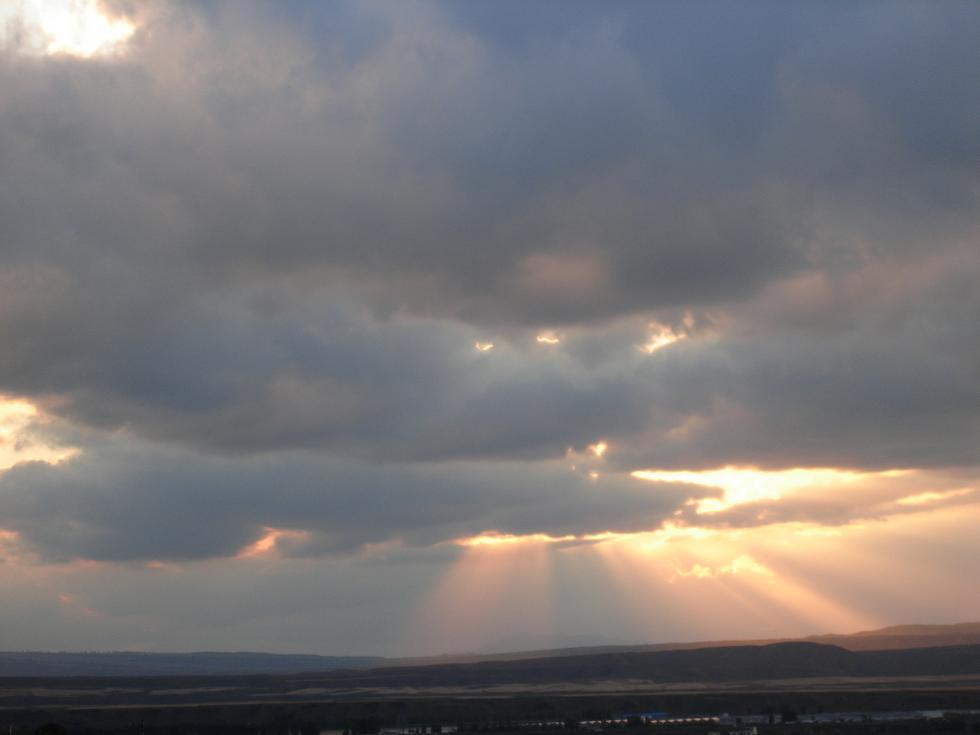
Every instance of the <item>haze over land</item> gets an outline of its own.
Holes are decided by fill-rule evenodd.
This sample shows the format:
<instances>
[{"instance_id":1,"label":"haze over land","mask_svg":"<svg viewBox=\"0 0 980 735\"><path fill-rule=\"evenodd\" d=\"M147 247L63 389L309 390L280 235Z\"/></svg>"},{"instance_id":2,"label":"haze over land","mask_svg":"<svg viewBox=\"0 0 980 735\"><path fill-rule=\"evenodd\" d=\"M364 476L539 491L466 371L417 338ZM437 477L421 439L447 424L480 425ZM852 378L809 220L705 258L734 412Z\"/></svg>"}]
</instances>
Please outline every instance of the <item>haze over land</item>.
<instances>
[{"instance_id":1,"label":"haze over land","mask_svg":"<svg viewBox=\"0 0 980 735\"><path fill-rule=\"evenodd\" d=\"M802 640L710 641L613 646L599 646L480 654L476 653L402 659L356 656L346 657L246 652L199 652L189 653L0 651L0 677L99 677L231 675L300 673L341 670L336 683L342 688L355 679L361 687L366 679L405 681L414 678L429 686L449 684L464 686L467 674L478 683L499 683L499 678L528 676L558 683L597 677L596 671L606 671L605 678L636 679L635 667L653 664L647 675L673 681L690 675L690 669L677 668L678 662L707 662L706 680L730 676L746 678L744 673L725 674L728 658L758 666L759 654L724 651L734 647L758 650L760 646L772 647L766 678L778 678L777 669L797 671L796 676L830 675L821 661L837 661L835 676L912 675L980 673L980 622L953 625L904 625L846 635L834 634L810 636ZM686 657L647 657L648 653L712 649L705 659ZM894 657L844 657L828 649L854 651L902 651ZM818 656L810 669L813 646L823 646L824 660ZM928 668L945 659L948 665L945 671ZM916 655L908 650L919 648L938 649ZM472 667L468 665L493 662L501 666ZM352 674L347 670L376 670L380 671ZM392 673L395 666L406 671Z\"/></svg>"},{"instance_id":2,"label":"haze over land","mask_svg":"<svg viewBox=\"0 0 980 735\"><path fill-rule=\"evenodd\" d=\"M979 4L972 2L919 3L335 2L25 0L0 6L0 650L257 651L398 657L609 642L771 639L980 617L980 269Z\"/></svg>"}]
</instances>

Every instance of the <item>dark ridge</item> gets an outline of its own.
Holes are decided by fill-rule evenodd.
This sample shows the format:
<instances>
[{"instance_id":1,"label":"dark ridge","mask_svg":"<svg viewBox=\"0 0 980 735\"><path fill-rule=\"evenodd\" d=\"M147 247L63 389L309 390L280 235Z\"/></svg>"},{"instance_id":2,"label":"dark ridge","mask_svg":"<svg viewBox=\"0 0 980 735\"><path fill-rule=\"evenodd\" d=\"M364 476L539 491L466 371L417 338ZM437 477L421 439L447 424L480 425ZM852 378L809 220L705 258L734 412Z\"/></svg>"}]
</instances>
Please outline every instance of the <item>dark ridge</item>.
<instances>
[{"instance_id":1,"label":"dark ridge","mask_svg":"<svg viewBox=\"0 0 980 735\"><path fill-rule=\"evenodd\" d=\"M777 650L793 651L797 644L822 644L846 651L860 652L980 646L980 623L962 623L954 625L902 625L844 635L819 635L800 640L719 641L586 647L491 654L472 654L406 659L359 656L331 656L242 652L153 653L137 652L0 652L0 677L115 676L133 676L270 674L398 667L406 676L422 667L485 664L501 664L500 672L524 670L530 672L548 668L563 670L583 666L572 662L592 659L618 662L620 668L641 667L636 656L657 653L673 653L742 648L758 649L773 645L791 647ZM841 660L815 660L808 663L816 670L846 668ZM789 677L799 664L788 661L772 663L778 668L787 667ZM526 668L508 666L521 661L549 661L549 664L529 664ZM683 659L691 665L700 658Z\"/></svg>"},{"instance_id":2,"label":"dark ridge","mask_svg":"<svg viewBox=\"0 0 980 735\"><path fill-rule=\"evenodd\" d=\"M303 671L366 668L383 664L387 660L377 657L333 656L239 652L148 653L142 652L0 652L0 677L95 676L197 675L220 674L287 673Z\"/></svg>"},{"instance_id":3,"label":"dark ridge","mask_svg":"<svg viewBox=\"0 0 980 735\"><path fill-rule=\"evenodd\" d=\"M320 687L340 688L462 686L488 686L506 684L532 684L636 679L657 682L720 682L819 677L889 677L980 674L980 645L907 650L854 652L835 646L806 642L788 642L765 645L649 652L630 652L456 664L392 667L358 671L343 671L303 675L303 679Z\"/></svg>"}]
</instances>

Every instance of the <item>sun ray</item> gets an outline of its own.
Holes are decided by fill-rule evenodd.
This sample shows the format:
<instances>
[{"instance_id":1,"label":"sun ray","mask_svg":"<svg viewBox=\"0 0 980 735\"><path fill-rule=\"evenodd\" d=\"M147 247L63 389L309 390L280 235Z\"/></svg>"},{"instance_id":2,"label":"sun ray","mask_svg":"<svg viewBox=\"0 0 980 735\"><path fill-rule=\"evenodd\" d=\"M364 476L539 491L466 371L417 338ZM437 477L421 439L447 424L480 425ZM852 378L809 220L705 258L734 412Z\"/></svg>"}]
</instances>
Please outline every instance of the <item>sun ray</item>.
<instances>
[{"instance_id":1,"label":"sun ray","mask_svg":"<svg viewBox=\"0 0 980 735\"><path fill-rule=\"evenodd\" d=\"M542 539L486 535L458 544L466 549L449 568L416 612L411 634L416 640L429 641L430 648L439 647L445 651L459 651L496 645L495 635L499 637L500 620L511 621L513 635L545 636L554 629L550 543Z\"/></svg>"}]
</instances>

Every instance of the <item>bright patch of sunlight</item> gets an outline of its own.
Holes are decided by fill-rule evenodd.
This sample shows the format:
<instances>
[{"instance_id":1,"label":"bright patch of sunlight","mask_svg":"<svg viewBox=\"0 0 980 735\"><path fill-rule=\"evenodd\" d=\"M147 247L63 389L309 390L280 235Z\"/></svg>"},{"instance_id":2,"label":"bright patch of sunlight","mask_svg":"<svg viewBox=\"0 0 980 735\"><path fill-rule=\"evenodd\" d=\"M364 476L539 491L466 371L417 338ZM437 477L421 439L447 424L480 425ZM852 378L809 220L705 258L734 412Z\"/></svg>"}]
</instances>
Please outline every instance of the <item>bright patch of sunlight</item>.
<instances>
[{"instance_id":1,"label":"bright patch of sunlight","mask_svg":"<svg viewBox=\"0 0 980 735\"><path fill-rule=\"evenodd\" d=\"M975 492L975 488L961 488L942 492L926 492L904 497L896 501L899 505L924 505L940 501L971 494Z\"/></svg>"},{"instance_id":2,"label":"bright patch of sunlight","mask_svg":"<svg viewBox=\"0 0 980 735\"><path fill-rule=\"evenodd\" d=\"M0 5L0 36L3 46L14 45L18 51L41 56L61 54L85 58L118 54L136 29L127 19L106 16L98 0L11 0Z\"/></svg>"},{"instance_id":3,"label":"bright patch of sunlight","mask_svg":"<svg viewBox=\"0 0 980 735\"><path fill-rule=\"evenodd\" d=\"M799 488L837 486L855 482L873 476L897 476L903 473L898 470L881 473L863 473L830 468L798 469L767 471L749 468L725 467L720 469L700 471L669 471L641 470L631 473L633 477L651 481L688 483L722 488L725 495L721 498L709 498L699 501L697 513L710 513L722 511L739 504L761 500L777 500L785 493Z\"/></svg>"},{"instance_id":4,"label":"bright patch of sunlight","mask_svg":"<svg viewBox=\"0 0 980 735\"><path fill-rule=\"evenodd\" d=\"M546 534L534 534L522 535L487 533L476 536L457 540L455 544L466 547L484 547L507 546L518 544L537 543L552 543L577 540L575 536L554 537Z\"/></svg>"},{"instance_id":5,"label":"bright patch of sunlight","mask_svg":"<svg viewBox=\"0 0 980 735\"><path fill-rule=\"evenodd\" d=\"M652 322L648 328L648 339L644 344L637 346L639 350L648 354L652 354L658 350L686 338L684 333L675 332L670 326Z\"/></svg>"},{"instance_id":6,"label":"bright patch of sunlight","mask_svg":"<svg viewBox=\"0 0 980 735\"><path fill-rule=\"evenodd\" d=\"M68 447L54 447L44 443L43 439L32 431L32 427L39 419L39 413L36 407L27 401L16 399L5 399L0 396L0 471L21 462L30 461L40 461L55 463L76 454L76 449Z\"/></svg>"},{"instance_id":7,"label":"bright patch of sunlight","mask_svg":"<svg viewBox=\"0 0 980 735\"><path fill-rule=\"evenodd\" d=\"M300 530L269 528L264 528L265 534L254 542L240 550L235 557L240 559L257 558L269 556L276 552L278 543L282 539L301 540L308 537L308 532Z\"/></svg>"}]
</instances>

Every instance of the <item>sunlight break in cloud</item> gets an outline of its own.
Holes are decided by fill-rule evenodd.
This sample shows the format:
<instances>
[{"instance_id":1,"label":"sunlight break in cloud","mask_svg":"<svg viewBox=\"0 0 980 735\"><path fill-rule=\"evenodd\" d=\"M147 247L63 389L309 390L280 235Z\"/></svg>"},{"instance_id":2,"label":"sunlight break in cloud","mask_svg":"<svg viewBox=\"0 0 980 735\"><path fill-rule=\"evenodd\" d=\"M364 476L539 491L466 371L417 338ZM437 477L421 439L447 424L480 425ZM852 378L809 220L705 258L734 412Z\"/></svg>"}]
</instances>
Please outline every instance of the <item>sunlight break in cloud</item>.
<instances>
[{"instance_id":1,"label":"sunlight break in cloud","mask_svg":"<svg viewBox=\"0 0 980 735\"><path fill-rule=\"evenodd\" d=\"M39 413L37 408L27 401L18 399L5 399L0 396L0 472L20 462L37 461L56 463L74 455L77 450L70 448L49 446L31 433L32 426L38 419Z\"/></svg>"},{"instance_id":2,"label":"sunlight break in cloud","mask_svg":"<svg viewBox=\"0 0 980 735\"><path fill-rule=\"evenodd\" d=\"M34 55L66 55L85 58L118 54L136 29L128 20L106 16L97 0L22 0L0 7L0 32L3 38L3 45L14 44L20 51Z\"/></svg>"},{"instance_id":3,"label":"sunlight break in cloud","mask_svg":"<svg viewBox=\"0 0 980 735\"><path fill-rule=\"evenodd\" d=\"M563 541L572 541L577 538L571 535L560 537L554 537L547 534L536 534L522 535L487 533L482 535L461 539L455 542L458 545L466 547L489 547L531 543L555 543Z\"/></svg>"},{"instance_id":4,"label":"sunlight break in cloud","mask_svg":"<svg viewBox=\"0 0 980 735\"><path fill-rule=\"evenodd\" d=\"M309 537L308 532L290 529L266 528L264 535L238 552L235 558L246 559L270 556L277 551L279 541L282 539L296 541L303 541Z\"/></svg>"},{"instance_id":5,"label":"sunlight break in cloud","mask_svg":"<svg viewBox=\"0 0 980 735\"><path fill-rule=\"evenodd\" d=\"M851 484L874 477L897 477L905 473L901 469L875 473L866 473L829 468L797 469L774 471L765 471L748 468L726 467L721 469L700 471L669 471L641 470L631 473L633 477L650 481L691 483L722 488L725 492L722 498L706 498L698 501L697 510L699 514L720 512L739 504L762 500L778 500L787 492L809 487L827 487Z\"/></svg>"},{"instance_id":6,"label":"sunlight break in cloud","mask_svg":"<svg viewBox=\"0 0 980 735\"><path fill-rule=\"evenodd\" d=\"M953 498L966 496L974 493L976 488L961 488L948 491L940 492L929 491L901 498L895 502L901 505L926 505Z\"/></svg>"},{"instance_id":7,"label":"sunlight break in cloud","mask_svg":"<svg viewBox=\"0 0 980 735\"><path fill-rule=\"evenodd\" d=\"M670 326L653 322L649 325L648 332L648 341L638 347L640 351L650 354L686 338L686 334L676 332Z\"/></svg>"}]
</instances>

